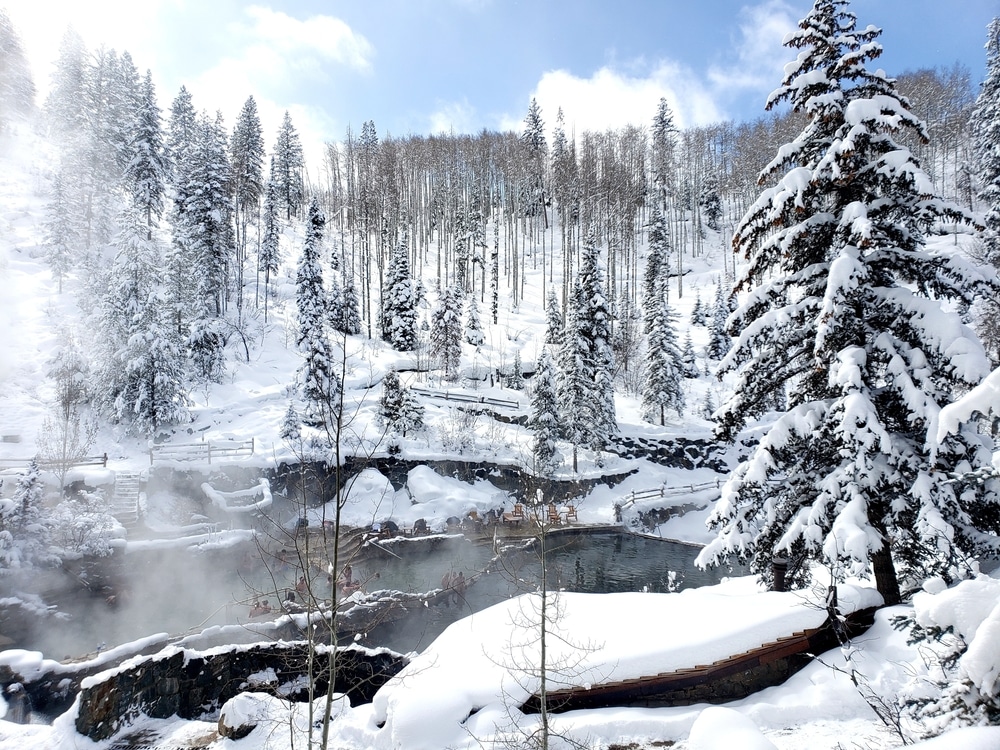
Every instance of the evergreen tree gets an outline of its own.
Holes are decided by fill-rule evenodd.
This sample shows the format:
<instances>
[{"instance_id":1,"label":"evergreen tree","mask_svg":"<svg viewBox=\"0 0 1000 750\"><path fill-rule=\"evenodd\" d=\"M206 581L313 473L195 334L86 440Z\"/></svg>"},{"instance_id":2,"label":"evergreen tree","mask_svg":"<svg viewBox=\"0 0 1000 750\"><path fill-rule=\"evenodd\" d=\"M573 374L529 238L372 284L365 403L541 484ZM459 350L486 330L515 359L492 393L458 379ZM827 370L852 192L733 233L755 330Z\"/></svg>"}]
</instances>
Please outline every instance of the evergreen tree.
<instances>
[{"instance_id":1,"label":"evergreen tree","mask_svg":"<svg viewBox=\"0 0 1000 750\"><path fill-rule=\"evenodd\" d=\"M66 189L62 169L56 173L53 182L51 199L46 212L46 249L45 256L54 278L58 284L58 292L62 294L63 282L73 266L74 250L78 240L73 218L77 207L72 203L70 191Z\"/></svg>"},{"instance_id":2,"label":"evergreen tree","mask_svg":"<svg viewBox=\"0 0 1000 750\"><path fill-rule=\"evenodd\" d=\"M556 444L560 429L555 380L554 367L547 348L543 347L532 382L531 408L528 425L534 436L532 456L536 473L543 476L551 474L558 466L560 462Z\"/></svg>"},{"instance_id":3,"label":"evergreen tree","mask_svg":"<svg viewBox=\"0 0 1000 750\"><path fill-rule=\"evenodd\" d=\"M50 91L45 103L46 123L54 134L65 143L77 141L82 137L86 123L86 115L84 109L84 85L87 51L82 38L73 28L67 28L61 42Z\"/></svg>"},{"instance_id":4,"label":"evergreen tree","mask_svg":"<svg viewBox=\"0 0 1000 750\"><path fill-rule=\"evenodd\" d=\"M132 205L144 216L149 240L163 211L167 174L167 167L163 139L160 110L156 103L155 89L148 69L141 86L135 121L135 128L129 146L130 157L125 169L125 182L131 197Z\"/></svg>"},{"instance_id":5,"label":"evergreen tree","mask_svg":"<svg viewBox=\"0 0 1000 750\"><path fill-rule=\"evenodd\" d=\"M267 180L264 193L263 226L260 247L258 257L258 280L261 273L264 277L264 318L267 323L268 309L268 302L271 292L271 281L278 273L280 262L280 231L278 213L277 192L274 180Z\"/></svg>"},{"instance_id":6,"label":"evergreen tree","mask_svg":"<svg viewBox=\"0 0 1000 750\"><path fill-rule=\"evenodd\" d=\"M118 251L113 264L103 306L104 354L102 361L100 386L94 389L106 414L138 433L153 434L162 425L177 423L186 417L187 396L184 386L182 355L172 328L164 324L163 301L156 291L156 262L158 251L155 241L148 238L143 216L134 209L128 209L122 214L117 244Z\"/></svg>"},{"instance_id":7,"label":"evergreen tree","mask_svg":"<svg viewBox=\"0 0 1000 750\"><path fill-rule=\"evenodd\" d=\"M397 351L413 351L417 345L417 303L414 282L410 275L408 238L405 231L390 256L386 272L382 294L381 321L382 338Z\"/></svg>"},{"instance_id":8,"label":"evergreen tree","mask_svg":"<svg viewBox=\"0 0 1000 750\"><path fill-rule=\"evenodd\" d=\"M0 504L0 575L9 570L59 565L60 560L51 547L51 531L49 522L44 513L43 492L39 467L36 461L32 460L26 473L18 478L14 492L9 503Z\"/></svg>"},{"instance_id":9,"label":"evergreen tree","mask_svg":"<svg viewBox=\"0 0 1000 750\"><path fill-rule=\"evenodd\" d=\"M524 382L520 350L516 350L514 354L514 358L510 375L506 379L506 386L513 390L522 390L524 386Z\"/></svg>"},{"instance_id":10,"label":"evergreen tree","mask_svg":"<svg viewBox=\"0 0 1000 750\"><path fill-rule=\"evenodd\" d=\"M304 159L300 138L292 123L289 112L285 111L275 144L272 158L270 179L274 182L279 206L286 214L285 219L290 220L292 216L298 216L304 197L304 183L303 179Z\"/></svg>"},{"instance_id":11,"label":"evergreen tree","mask_svg":"<svg viewBox=\"0 0 1000 750\"><path fill-rule=\"evenodd\" d=\"M465 339L467 343L477 347L481 345L485 340L485 336L480 321L477 301L474 294L469 297L466 314Z\"/></svg>"},{"instance_id":12,"label":"evergreen tree","mask_svg":"<svg viewBox=\"0 0 1000 750\"><path fill-rule=\"evenodd\" d=\"M401 434L404 438L409 433L416 432L423 427L424 408L415 397L410 389L403 386L396 371L392 369L385 374L378 410L379 423L392 432Z\"/></svg>"},{"instance_id":13,"label":"evergreen tree","mask_svg":"<svg viewBox=\"0 0 1000 750\"><path fill-rule=\"evenodd\" d=\"M647 259L643 279L643 332L647 334L651 332L654 317L661 314L661 300L666 298L668 287L666 281L668 274L667 266L669 250L669 242L666 222L658 206L654 204L648 228L648 244Z\"/></svg>"},{"instance_id":14,"label":"evergreen tree","mask_svg":"<svg viewBox=\"0 0 1000 750\"><path fill-rule=\"evenodd\" d=\"M691 315L691 325L699 325L703 326L707 323L706 305L700 300L700 292L696 292L696 298Z\"/></svg>"},{"instance_id":15,"label":"evergreen tree","mask_svg":"<svg viewBox=\"0 0 1000 750\"><path fill-rule=\"evenodd\" d=\"M171 104L166 145L166 155L169 168L169 180L174 211L183 212L188 196L186 190L188 182L185 172L191 161L190 157L198 138L198 122L191 95L183 85Z\"/></svg>"},{"instance_id":16,"label":"evergreen tree","mask_svg":"<svg viewBox=\"0 0 1000 750\"><path fill-rule=\"evenodd\" d=\"M432 314L430 336L430 347L443 372L444 379L450 381L458 380L461 355L462 327L461 322L461 300L458 291L449 286L442 290L438 305Z\"/></svg>"},{"instance_id":17,"label":"evergreen tree","mask_svg":"<svg viewBox=\"0 0 1000 750\"><path fill-rule=\"evenodd\" d=\"M698 366L690 333L689 331L686 335L681 355L682 370L684 378L695 378L700 377L701 373Z\"/></svg>"},{"instance_id":18,"label":"evergreen tree","mask_svg":"<svg viewBox=\"0 0 1000 750\"><path fill-rule=\"evenodd\" d=\"M677 131L673 118L673 114L666 99L662 97L659 101L654 119L651 133L653 181L659 200L661 208L665 209L668 197L673 191L672 176L674 172L674 167Z\"/></svg>"},{"instance_id":19,"label":"evergreen tree","mask_svg":"<svg viewBox=\"0 0 1000 750\"><path fill-rule=\"evenodd\" d=\"M717 285L714 303L711 325L709 332L709 340L706 352L709 358L720 361L729 351L732 345L731 339L727 331L726 322L729 315L729 303L721 278Z\"/></svg>"},{"instance_id":20,"label":"evergreen tree","mask_svg":"<svg viewBox=\"0 0 1000 750\"><path fill-rule=\"evenodd\" d=\"M192 236L194 229L192 221L187 217L187 204L194 186L188 174L193 167L194 154L198 133L197 118L190 93L183 86L171 104L166 143L167 193L170 198L169 222L172 228L172 239L166 253L164 275L167 316L177 336L187 339L195 299L196 245Z\"/></svg>"},{"instance_id":21,"label":"evergreen tree","mask_svg":"<svg viewBox=\"0 0 1000 750\"><path fill-rule=\"evenodd\" d=\"M996 18L988 25L987 56L987 71L971 117L973 145L979 167L978 176L981 187L979 197L987 206L984 218L985 229L982 234L982 259L996 269L1000 269L1000 18ZM994 297L983 301L983 311L978 326L980 334L989 347L994 365L1000 364L1000 305Z\"/></svg>"},{"instance_id":22,"label":"evergreen tree","mask_svg":"<svg viewBox=\"0 0 1000 750\"><path fill-rule=\"evenodd\" d=\"M647 347L642 397L642 407L645 418L651 421L658 421L660 425L665 425L665 413L667 409L674 409L680 417L683 412L685 401L682 385L684 374L684 366L681 353L677 345L675 332L671 320L672 314L664 295L650 322Z\"/></svg>"},{"instance_id":23,"label":"evergreen tree","mask_svg":"<svg viewBox=\"0 0 1000 750\"><path fill-rule=\"evenodd\" d=\"M250 96L246 101L236 121L230 142L231 185L233 204L233 224L235 232L235 283L238 314L242 314L244 279L244 271L248 257L248 226L256 220L264 190L263 169L265 150L263 132L254 98Z\"/></svg>"},{"instance_id":24,"label":"evergreen tree","mask_svg":"<svg viewBox=\"0 0 1000 750\"><path fill-rule=\"evenodd\" d=\"M228 297L227 281L232 258L231 206L228 189L230 173L227 149L227 136L219 114L214 120L203 114L197 118L194 143L186 144L183 160L174 164L179 181L175 193L175 201L183 196L184 203L175 213L174 224L175 240L180 246L182 257L189 265L190 281L194 287L190 316L201 321L223 315Z\"/></svg>"},{"instance_id":25,"label":"evergreen tree","mask_svg":"<svg viewBox=\"0 0 1000 750\"><path fill-rule=\"evenodd\" d=\"M590 354L587 336L579 311L585 306L582 287L578 278L574 285L567 312L567 318L558 355L558 367L556 385L558 408L557 412L561 417L561 435L573 445L573 472L578 470L578 447L592 442L592 399L593 379L589 361Z\"/></svg>"},{"instance_id":26,"label":"evergreen tree","mask_svg":"<svg viewBox=\"0 0 1000 750\"><path fill-rule=\"evenodd\" d=\"M362 333L362 326L356 289L353 283L349 281L344 287L342 291L342 314L341 327L337 329L347 335L357 335Z\"/></svg>"},{"instance_id":27,"label":"evergreen tree","mask_svg":"<svg viewBox=\"0 0 1000 750\"><path fill-rule=\"evenodd\" d=\"M20 39L5 9L0 8L0 133L4 129L6 122L13 116L25 116L34 108L35 86L28 61Z\"/></svg>"},{"instance_id":28,"label":"evergreen tree","mask_svg":"<svg viewBox=\"0 0 1000 750\"><path fill-rule=\"evenodd\" d=\"M789 582L799 585L809 578L808 558L825 562L835 576L872 574L886 604L900 602L899 569L955 575L969 554L997 546L997 498L991 481L982 486L953 480L955 467L974 470L990 463L990 453L974 430L960 430L930 455L925 437L941 406L988 372L988 362L974 334L941 303L967 304L976 293L997 293L962 264L925 248L923 239L936 223L969 220L960 209L934 197L930 179L895 137L906 130L926 138L926 131L897 93L892 79L865 66L881 52L875 26L859 31L843 0L817 0L797 31L787 36L785 44L800 51L768 105L786 101L809 119L797 139L783 147L761 176L762 184L776 179L746 213L735 234L734 245L748 260L740 286L758 285L731 320L738 339L719 371L737 373L735 393L719 411L719 436L732 439L745 422L773 404L776 392L788 384L788 408L728 481L710 518L719 535L697 558L702 565L732 553L752 560L752 570L767 579L774 555L790 558Z\"/></svg>"},{"instance_id":29,"label":"evergreen tree","mask_svg":"<svg viewBox=\"0 0 1000 750\"><path fill-rule=\"evenodd\" d=\"M321 254L325 219L317 199L313 198L308 211L305 240L296 278L296 297L298 316L298 330L297 345L304 358L299 374L299 381L305 405L304 421L308 424L329 424L330 412L340 395L342 385L335 368L333 352L325 331L328 310L322 275Z\"/></svg>"},{"instance_id":30,"label":"evergreen tree","mask_svg":"<svg viewBox=\"0 0 1000 750\"><path fill-rule=\"evenodd\" d=\"M525 193L522 199L526 216L536 216L540 213L544 214L546 201L544 183L547 149L547 144L544 131L544 122L541 115L541 108L533 97L524 121L525 125L521 140L526 149L528 161Z\"/></svg>"},{"instance_id":31,"label":"evergreen tree","mask_svg":"<svg viewBox=\"0 0 1000 750\"><path fill-rule=\"evenodd\" d=\"M581 305L578 314L578 321L587 345L586 367L585 374L589 384L592 422L590 435L592 448L600 450L618 430L615 407L613 382L614 362L611 338L611 317L604 291L603 275L604 270L599 260L599 253L592 229L585 239L580 269Z\"/></svg>"},{"instance_id":32,"label":"evergreen tree","mask_svg":"<svg viewBox=\"0 0 1000 750\"><path fill-rule=\"evenodd\" d=\"M550 287L546 304L546 319L547 323L544 341L545 345L558 345L561 340L563 332L563 322L561 309L554 289Z\"/></svg>"},{"instance_id":33,"label":"evergreen tree","mask_svg":"<svg viewBox=\"0 0 1000 750\"><path fill-rule=\"evenodd\" d=\"M719 194L718 181L714 176L709 176L703 184L699 202L708 227L714 231L719 231L721 227L720 222L723 212L722 201Z\"/></svg>"}]
</instances>

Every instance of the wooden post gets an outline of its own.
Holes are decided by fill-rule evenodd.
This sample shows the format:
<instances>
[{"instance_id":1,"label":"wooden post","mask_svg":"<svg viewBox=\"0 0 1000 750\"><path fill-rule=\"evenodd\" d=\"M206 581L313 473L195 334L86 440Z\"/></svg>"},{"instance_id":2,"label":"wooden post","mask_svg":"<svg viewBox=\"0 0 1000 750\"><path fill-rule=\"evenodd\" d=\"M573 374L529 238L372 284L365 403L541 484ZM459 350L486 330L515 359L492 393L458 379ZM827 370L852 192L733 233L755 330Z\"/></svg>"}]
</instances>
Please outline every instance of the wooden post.
<instances>
[{"instance_id":1,"label":"wooden post","mask_svg":"<svg viewBox=\"0 0 1000 750\"><path fill-rule=\"evenodd\" d=\"M773 574L772 590L778 592L783 592L787 590L786 585L786 578L788 563L788 559L776 556L772 558L772 576Z\"/></svg>"}]
</instances>

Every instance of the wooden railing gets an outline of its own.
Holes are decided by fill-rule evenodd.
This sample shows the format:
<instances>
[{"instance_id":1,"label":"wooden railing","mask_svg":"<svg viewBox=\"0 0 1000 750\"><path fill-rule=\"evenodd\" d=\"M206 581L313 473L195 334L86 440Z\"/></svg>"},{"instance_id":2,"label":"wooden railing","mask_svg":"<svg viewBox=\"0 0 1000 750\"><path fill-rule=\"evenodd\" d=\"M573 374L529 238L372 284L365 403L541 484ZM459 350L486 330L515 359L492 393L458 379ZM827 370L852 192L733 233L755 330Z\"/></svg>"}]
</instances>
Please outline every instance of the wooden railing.
<instances>
[{"instance_id":1,"label":"wooden railing","mask_svg":"<svg viewBox=\"0 0 1000 750\"><path fill-rule=\"evenodd\" d=\"M41 469L49 469L53 467L64 466L70 467L77 466L99 465L103 467L107 466L108 457L106 453L98 456L86 456L73 460L68 460L65 462L57 460L41 460L36 457L30 458L0 458L0 467L28 467L34 460Z\"/></svg>"},{"instance_id":2,"label":"wooden railing","mask_svg":"<svg viewBox=\"0 0 1000 750\"><path fill-rule=\"evenodd\" d=\"M203 461L209 464L218 459L253 455L255 450L255 438L243 441L230 441L213 443L208 441L189 443L166 443L153 445L149 450L150 466L156 461Z\"/></svg>"},{"instance_id":3,"label":"wooden railing","mask_svg":"<svg viewBox=\"0 0 1000 750\"><path fill-rule=\"evenodd\" d=\"M423 396L464 403L480 404L500 407L505 408L520 408L521 404L515 400L500 399L487 396L479 396L472 394L454 392L429 389L417 386L413 386L410 390L414 393Z\"/></svg>"},{"instance_id":4,"label":"wooden railing","mask_svg":"<svg viewBox=\"0 0 1000 750\"><path fill-rule=\"evenodd\" d=\"M621 504L622 509L629 507L639 501L678 496L710 489L720 489L721 481L715 481L689 485L668 487L664 485L654 488L632 491Z\"/></svg>"}]
</instances>

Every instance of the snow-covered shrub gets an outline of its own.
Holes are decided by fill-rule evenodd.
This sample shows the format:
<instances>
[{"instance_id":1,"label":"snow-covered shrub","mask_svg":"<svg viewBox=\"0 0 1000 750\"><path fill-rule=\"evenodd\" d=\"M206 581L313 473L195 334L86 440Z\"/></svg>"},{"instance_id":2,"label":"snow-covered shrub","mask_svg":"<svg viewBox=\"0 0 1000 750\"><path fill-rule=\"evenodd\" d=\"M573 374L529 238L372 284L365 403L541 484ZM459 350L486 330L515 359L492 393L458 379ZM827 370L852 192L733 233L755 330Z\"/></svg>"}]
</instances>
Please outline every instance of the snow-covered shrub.
<instances>
[{"instance_id":1,"label":"snow-covered shrub","mask_svg":"<svg viewBox=\"0 0 1000 750\"><path fill-rule=\"evenodd\" d=\"M438 428L441 445L445 451L460 454L474 450L476 445L476 437L475 430L479 415L473 411L454 407L449 409L448 415L439 422Z\"/></svg>"},{"instance_id":2,"label":"snow-covered shrub","mask_svg":"<svg viewBox=\"0 0 1000 750\"><path fill-rule=\"evenodd\" d=\"M43 492L38 465L33 461L27 472L19 478L13 495L10 499L0 498L0 575L14 569L59 565L59 559L50 548L50 521L42 504Z\"/></svg>"},{"instance_id":3,"label":"snow-covered shrub","mask_svg":"<svg viewBox=\"0 0 1000 750\"><path fill-rule=\"evenodd\" d=\"M63 556L72 557L106 557L111 555L118 539L122 537L124 529L116 519L111 515L109 506L101 491L94 492L81 492L68 498L55 507L52 514L53 529L52 534L54 544L61 548Z\"/></svg>"},{"instance_id":4,"label":"snow-covered shrub","mask_svg":"<svg viewBox=\"0 0 1000 750\"><path fill-rule=\"evenodd\" d=\"M927 736L934 736L962 726L1000 725L1000 580L985 574L948 588L941 578L932 579L913 598L913 620L898 620L897 625L911 625L911 642L921 644L925 668L914 677L902 696L904 712L923 726Z\"/></svg>"}]
</instances>

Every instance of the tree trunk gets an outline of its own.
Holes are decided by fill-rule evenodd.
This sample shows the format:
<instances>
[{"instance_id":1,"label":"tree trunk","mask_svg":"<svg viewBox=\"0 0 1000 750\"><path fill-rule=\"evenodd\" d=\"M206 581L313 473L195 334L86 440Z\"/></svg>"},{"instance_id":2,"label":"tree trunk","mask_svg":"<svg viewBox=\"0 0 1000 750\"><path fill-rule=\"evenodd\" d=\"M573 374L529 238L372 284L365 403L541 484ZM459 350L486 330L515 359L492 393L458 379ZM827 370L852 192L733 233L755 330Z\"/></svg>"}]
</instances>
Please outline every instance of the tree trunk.
<instances>
[{"instance_id":1,"label":"tree trunk","mask_svg":"<svg viewBox=\"0 0 1000 750\"><path fill-rule=\"evenodd\" d=\"M884 541L882 547L872 555L872 565L878 592L882 595L886 606L892 606L900 603L902 599L896 570L892 558L888 536L884 523L880 520L876 520L871 524L879 533Z\"/></svg>"}]
</instances>

